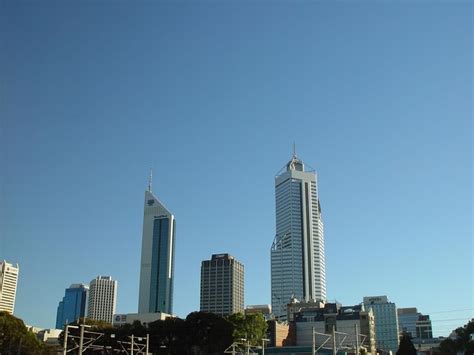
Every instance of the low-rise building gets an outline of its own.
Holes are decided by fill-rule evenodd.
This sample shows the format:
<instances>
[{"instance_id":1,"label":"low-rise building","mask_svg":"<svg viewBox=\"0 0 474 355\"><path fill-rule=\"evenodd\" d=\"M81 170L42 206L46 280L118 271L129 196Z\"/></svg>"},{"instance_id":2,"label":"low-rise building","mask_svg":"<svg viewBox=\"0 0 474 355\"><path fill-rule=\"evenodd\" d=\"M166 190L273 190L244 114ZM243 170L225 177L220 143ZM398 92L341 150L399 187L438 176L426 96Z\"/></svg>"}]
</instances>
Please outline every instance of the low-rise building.
<instances>
[{"instance_id":1,"label":"low-rise building","mask_svg":"<svg viewBox=\"0 0 474 355\"><path fill-rule=\"evenodd\" d=\"M175 317L165 313L158 312L156 313L140 313L118 314L114 314L112 322L113 326L120 326L126 324L132 324L136 321L138 321L142 324L145 325L152 322L160 320L164 320L170 317Z\"/></svg>"},{"instance_id":2,"label":"low-rise building","mask_svg":"<svg viewBox=\"0 0 474 355\"><path fill-rule=\"evenodd\" d=\"M338 350L350 351L362 346L366 348L369 353L375 354L376 350L375 335L375 322L372 310L365 311L363 305L347 306L343 306L338 303L327 303L321 308L306 308L293 315L294 319L296 338L296 346L312 346L313 341L317 344L321 344L325 341L330 338L323 348L329 349L333 349L335 343ZM333 335L337 340L334 341Z\"/></svg>"}]
</instances>

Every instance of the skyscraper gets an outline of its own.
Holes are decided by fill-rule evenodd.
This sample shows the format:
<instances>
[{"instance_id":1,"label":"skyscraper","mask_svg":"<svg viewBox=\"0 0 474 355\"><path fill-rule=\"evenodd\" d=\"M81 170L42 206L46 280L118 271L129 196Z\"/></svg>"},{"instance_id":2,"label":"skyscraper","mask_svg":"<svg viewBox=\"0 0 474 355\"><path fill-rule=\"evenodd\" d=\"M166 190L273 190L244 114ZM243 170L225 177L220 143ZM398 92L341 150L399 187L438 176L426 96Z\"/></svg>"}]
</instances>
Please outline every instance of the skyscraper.
<instances>
[{"instance_id":1,"label":"skyscraper","mask_svg":"<svg viewBox=\"0 0 474 355\"><path fill-rule=\"evenodd\" d=\"M151 313L160 312L172 314L174 264L175 218L169 211L155 196L152 192L151 185L151 175L148 189L145 193L141 261L139 297L139 302L138 313Z\"/></svg>"},{"instance_id":2,"label":"skyscraper","mask_svg":"<svg viewBox=\"0 0 474 355\"><path fill-rule=\"evenodd\" d=\"M399 345L398 336L398 324L397 311L395 303L389 302L387 296L372 296L363 298L363 303L366 310L372 309L374 314L377 346L380 349L386 351L392 351L394 354L397 350Z\"/></svg>"},{"instance_id":3,"label":"skyscraper","mask_svg":"<svg viewBox=\"0 0 474 355\"><path fill-rule=\"evenodd\" d=\"M201 286L200 309L203 312L209 312L221 315L229 315L235 313L244 311L244 266L232 256L228 254L213 254L211 260L202 261L201 268Z\"/></svg>"},{"instance_id":4,"label":"skyscraper","mask_svg":"<svg viewBox=\"0 0 474 355\"><path fill-rule=\"evenodd\" d=\"M14 310L16 294L18 277L19 273L19 267L17 263L15 266L5 261L0 262L0 311L5 311L13 315Z\"/></svg>"},{"instance_id":5,"label":"skyscraper","mask_svg":"<svg viewBox=\"0 0 474 355\"><path fill-rule=\"evenodd\" d=\"M96 320L101 320L112 323L116 308L117 281L112 279L110 276L98 276L90 282L87 313L87 317Z\"/></svg>"},{"instance_id":6,"label":"skyscraper","mask_svg":"<svg viewBox=\"0 0 474 355\"><path fill-rule=\"evenodd\" d=\"M286 320L286 307L292 297L307 301L326 300L325 262L323 225L317 185L317 179L314 170L306 171L304 163L294 153L291 159L275 178L276 210L276 234L271 249L271 290L272 308L275 316L282 320Z\"/></svg>"},{"instance_id":7,"label":"skyscraper","mask_svg":"<svg viewBox=\"0 0 474 355\"><path fill-rule=\"evenodd\" d=\"M88 292L89 287L83 284L73 284L65 290L65 295L59 303L57 310L56 325L56 329L62 329L65 324L68 324L78 320L86 315L86 304Z\"/></svg>"}]
</instances>

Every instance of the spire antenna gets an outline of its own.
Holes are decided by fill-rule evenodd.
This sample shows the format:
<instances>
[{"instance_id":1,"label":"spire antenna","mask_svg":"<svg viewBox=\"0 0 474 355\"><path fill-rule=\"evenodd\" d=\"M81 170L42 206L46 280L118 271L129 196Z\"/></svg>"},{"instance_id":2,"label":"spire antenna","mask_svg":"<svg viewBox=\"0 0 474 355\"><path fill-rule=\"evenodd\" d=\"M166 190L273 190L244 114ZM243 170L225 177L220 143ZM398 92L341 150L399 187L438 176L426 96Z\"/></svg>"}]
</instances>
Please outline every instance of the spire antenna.
<instances>
[{"instance_id":1,"label":"spire antenna","mask_svg":"<svg viewBox=\"0 0 474 355\"><path fill-rule=\"evenodd\" d=\"M150 172L148 184L148 190L151 194L152 190L152 170L150 167Z\"/></svg>"},{"instance_id":2,"label":"spire antenna","mask_svg":"<svg viewBox=\"0 0 474 355\"><path fill-rule=\"evenodd\" d=\"M293 157L294 157L298 156L296 154L296 145L294 141L293 144Z\"/></svg>"}]
</instances>

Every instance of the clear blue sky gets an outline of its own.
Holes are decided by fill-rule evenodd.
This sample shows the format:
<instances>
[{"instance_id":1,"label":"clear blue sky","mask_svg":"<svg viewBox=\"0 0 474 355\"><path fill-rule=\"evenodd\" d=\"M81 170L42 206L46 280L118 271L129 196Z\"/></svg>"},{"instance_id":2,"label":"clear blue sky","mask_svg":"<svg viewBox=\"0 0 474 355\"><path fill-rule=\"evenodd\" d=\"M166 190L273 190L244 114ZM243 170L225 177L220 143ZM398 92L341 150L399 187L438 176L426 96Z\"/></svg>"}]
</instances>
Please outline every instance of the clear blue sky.
<instances>
[{"instance_id":1,"label":"clear blue sky","mask_svg":"<svg viewBox=\"0 0 474 355\"><path fill-rule=\"evenodd\" d=\"M215 253L229 252L245 264L245 304L270 303L270 247L275 234L274 175L289 160L294 140L300 157L317 170L325 229L328 297L348 305L361 302L364 295L386 295L400 307L415 307L432 316L435 335L444 335L473 316L472 165L472 98L473 4L467 1L360 1L240 1L2 1L0 5L0 148L0 257L21 265L15 314L31 325L54 327L57 305L70 283L88 282L98 275L109 275L118 280L118 312L137 312L144 191L150 166L154 169L154 192L177 217L174 310L179 317L199 308L200 262Z\"/></svg>"}]
</instances>

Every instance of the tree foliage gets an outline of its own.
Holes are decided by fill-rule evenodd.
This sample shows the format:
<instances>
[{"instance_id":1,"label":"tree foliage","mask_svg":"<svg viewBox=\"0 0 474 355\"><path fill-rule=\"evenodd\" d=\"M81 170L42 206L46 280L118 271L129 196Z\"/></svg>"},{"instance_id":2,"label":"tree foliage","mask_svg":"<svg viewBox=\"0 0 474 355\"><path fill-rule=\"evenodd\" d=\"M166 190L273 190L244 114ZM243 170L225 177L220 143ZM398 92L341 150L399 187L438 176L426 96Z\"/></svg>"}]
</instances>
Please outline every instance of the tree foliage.
<instances>
[{"instance_id":1,"label":"tree foliage","mask_svg":"<svg viewBox=\"0 0 474 355\"><path fill-rule=\"evenodd\" d=\"M474 354L474 342L471 338L471 335L474 334L474 321L472 320L465 325L454 330L455 338L448 338L444 340L440 343L440 351L444 354L454 354L459 353L470 354Z\"/></svg>"},{"instance_id":2,"label":"tree foliage","mask_svg":"<svg viewBox=\"0 0 474 355\"><path fill-rule=\"evenodd\" d=\"M267 323L264 318L262 314L251 314L245 315L241 313L236 313L227 317L234 327L233 334L234 341L238 341L241 339L247 339L250 343L250 345L255 346L261 344L261 339L266 338L267 327Z\"/></svg>"},{"instance_id":3,"label":"tree foliage","mask_svg":"<svg viewBox=\"0 0 474 355\"><path fill-rule=\"evenodd\" d=\"M28 330L22 320L13 316L6 312L0 312L0 354L7 355L19 354L24 355L38 354L41 355L49 355L50 351L46 346L39 341L34 333Z\"/></svg>"}]
</instances>

